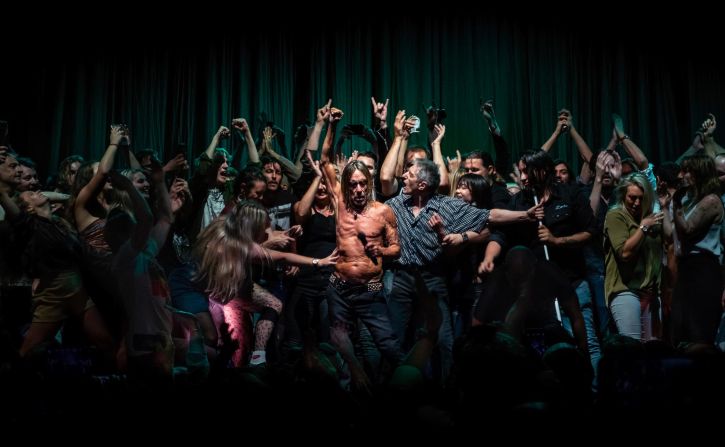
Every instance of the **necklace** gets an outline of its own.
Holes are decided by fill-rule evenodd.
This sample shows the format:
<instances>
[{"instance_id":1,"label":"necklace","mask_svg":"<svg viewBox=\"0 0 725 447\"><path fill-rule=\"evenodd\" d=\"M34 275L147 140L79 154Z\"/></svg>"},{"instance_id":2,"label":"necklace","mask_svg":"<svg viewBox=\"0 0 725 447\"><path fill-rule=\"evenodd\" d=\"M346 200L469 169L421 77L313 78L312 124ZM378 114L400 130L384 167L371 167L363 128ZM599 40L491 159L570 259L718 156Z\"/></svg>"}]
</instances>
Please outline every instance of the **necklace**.
<instances>
[{"instance_id":1,"label":"necklace","mask_svg":"<svg viewBox=\"0 0 725 447\"><path fill-rule=\"evenodd\" d=\"M368 204L366 204L364 208L359 212L357 210L353 209L352 208L354 219L357 220L358 216L364 216L364 214L367 210L368 208Z\"/></svg>"}]
</instances>

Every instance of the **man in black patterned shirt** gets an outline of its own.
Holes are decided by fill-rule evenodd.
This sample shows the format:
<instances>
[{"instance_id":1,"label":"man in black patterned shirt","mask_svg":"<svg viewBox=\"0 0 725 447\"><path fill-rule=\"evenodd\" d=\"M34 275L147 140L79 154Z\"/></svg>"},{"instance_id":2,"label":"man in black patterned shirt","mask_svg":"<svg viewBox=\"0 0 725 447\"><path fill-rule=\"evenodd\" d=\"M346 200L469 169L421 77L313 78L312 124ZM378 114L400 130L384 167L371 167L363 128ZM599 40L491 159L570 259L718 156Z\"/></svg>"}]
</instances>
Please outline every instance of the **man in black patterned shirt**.
<instances>
[{"instance_id":1,"label":"man in black patterned shirt","mask_svg":"<svg viewBox=\"0 0 725 447\"><path fill-rule=\"evenodd\" d=\"M453 335L448 306L448 296L443 265L443 245L456 245L463 244L486 227L488 223L499 224L537 220L543 216L542 206L530 208L526 211L490 210L476 208L459 199L436 194L440 181L438 167L431 160L416 160L404 174L402 194L386 202L394 210L398 226L401 255L395 265L395 276L389 302L392 322L399 338L406 341L417 293L413 271L420 271L429 291L437 297L443 316L443 321L438 335L441 352L441 379L445 379L450 369L452 358Z\"/></svg>"}]
</instances>

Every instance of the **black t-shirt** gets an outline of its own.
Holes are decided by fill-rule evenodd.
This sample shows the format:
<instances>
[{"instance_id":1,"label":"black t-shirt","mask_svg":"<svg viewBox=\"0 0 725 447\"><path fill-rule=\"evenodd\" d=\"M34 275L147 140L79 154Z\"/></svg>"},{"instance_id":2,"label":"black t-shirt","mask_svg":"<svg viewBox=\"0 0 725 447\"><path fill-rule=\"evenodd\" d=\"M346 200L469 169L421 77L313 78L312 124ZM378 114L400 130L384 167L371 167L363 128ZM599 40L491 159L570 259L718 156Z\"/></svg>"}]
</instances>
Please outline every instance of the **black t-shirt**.
<instances>
[{"instance_id":1,"label":"black t-shirt","mask_svg":"<svg viewBox=\"0 0 725 447\"><path fill-rule=\"evenodd\" d=\"M542 223L557 237L569 236L584 231L590 232L593 236L597 235L596 222L589 204L577 187L563 184L555 184L553 188L552 195L544 207L545 216ZM502 227L505 237L506 248L520 245L530 248L539 260L546 260L544 246L538 239L538 222L525 222ZM550 260L559 266L572 282L585 278L585 264L581 246L571 245L556 247L549 245L548 250ZM517 211L524 211L534 206L533 195L528 191L521 191L512 197L508 208Z\"/></svg>"}]
</instances>

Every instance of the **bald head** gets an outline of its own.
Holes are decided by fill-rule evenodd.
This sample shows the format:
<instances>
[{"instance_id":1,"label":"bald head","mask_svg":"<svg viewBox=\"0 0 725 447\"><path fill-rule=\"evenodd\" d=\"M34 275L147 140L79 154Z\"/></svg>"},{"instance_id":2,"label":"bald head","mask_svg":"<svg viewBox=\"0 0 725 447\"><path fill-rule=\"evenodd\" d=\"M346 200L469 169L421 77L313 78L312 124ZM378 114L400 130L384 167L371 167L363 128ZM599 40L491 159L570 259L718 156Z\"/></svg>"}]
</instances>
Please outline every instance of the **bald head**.
<instances>
[{"instance_id":1,"label":"bald head","mask_svg":"<svg viewBox=\"0 0 725 447\"><path fill-rule=\"evenodd\" d=\"M717 155L714 160L717 174L719 180L721 184L725 184L725 155Z\"/></svg>"},{"instance_id":2,"label":"bald head","mask_svg":"<svg viewBox=\"0 0 725 447\"><path fill-rule=\"evenodd\" d=\"M719 155L715 157L715 163L717 172L719 176L725 175L725 155Z\"/></svg>"}]
</instances>

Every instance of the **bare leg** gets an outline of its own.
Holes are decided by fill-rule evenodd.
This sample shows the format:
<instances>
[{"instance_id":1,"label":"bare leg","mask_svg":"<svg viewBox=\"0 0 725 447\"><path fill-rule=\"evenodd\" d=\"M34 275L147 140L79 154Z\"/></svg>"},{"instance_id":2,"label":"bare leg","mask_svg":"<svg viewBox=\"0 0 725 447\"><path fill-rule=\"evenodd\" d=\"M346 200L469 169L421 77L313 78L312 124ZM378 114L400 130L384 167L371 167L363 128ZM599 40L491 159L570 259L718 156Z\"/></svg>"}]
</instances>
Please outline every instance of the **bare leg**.
<instances>
[{"instance_id":1,"label":"bare leg","mask_svg":"<svg viewBox=\"0 0 725 447\"><path fill-rule=\"evenodd\" d=\"M20 352L19 353L21 357L25 357L36 347L52 337L59 330L62 325L62 322L43 323L33 322L30 327L26 335L20 348Z\"/></svg>"},{"instance_id":2,"label":"bare leg","mask_svg":"<svg viewBox=\"0 0 725 447\"><path fill-rule=\"evenodd\" d=\"M254 350L264 350L274 328L277 317L281 314L283 303L276 297L265 289L255 284L252 297L252 304L258 309L262 310L262 316L255 326L255 335Z\"/></svg>"},{"instance_id":3,"label":"bare leg","mask_svg":"<svg viewBox=\"0 0 725 447\"><path fill-rule=\"evenodd\" d=\"M114 350L115 342L102 319L98 310L96 307L90 307L83 315L83 327L91 342L103 351L110 352Z\"/></svg>"}]
</instances>

